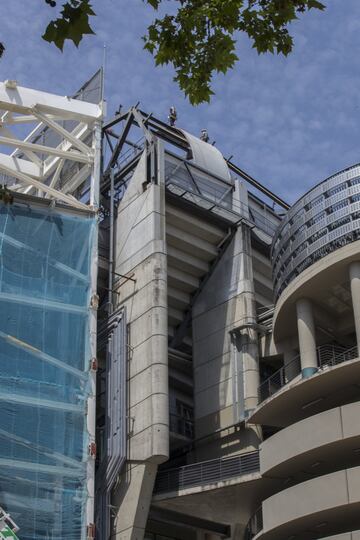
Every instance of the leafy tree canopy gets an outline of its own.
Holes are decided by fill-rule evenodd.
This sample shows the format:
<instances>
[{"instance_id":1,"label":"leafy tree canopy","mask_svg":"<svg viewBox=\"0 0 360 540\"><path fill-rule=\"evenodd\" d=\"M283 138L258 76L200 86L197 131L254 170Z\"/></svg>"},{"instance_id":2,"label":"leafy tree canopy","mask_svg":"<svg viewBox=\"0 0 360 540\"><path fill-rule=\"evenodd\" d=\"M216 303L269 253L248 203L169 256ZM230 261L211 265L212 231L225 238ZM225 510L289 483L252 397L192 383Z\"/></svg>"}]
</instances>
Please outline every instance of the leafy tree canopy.
<instances>
[{"instance_id":1,"label":"leafy tree canopy","mask_svg":"<svg viewBox=\"0 0 360 540\"><path fill-rule=\"evenodd\" d=\"M247 34L259 54L267 52L288 55L293 49L293 39L288 30L288 25L302 14L312 9L325 10L325 5L317 0L174 0L168 4L172 8L170 13L166 13L166 0L142 0L153 8L157 15L144 36L144 48L152 54L157 65L169 64L173 66L175 73L174 79L193 105L209 101L213 92L211 88L212 76L217 72L226 73L237 62L236 42L240 31ZM94 33L91 27L91 17L95 16L90 0L68 0L63 3L58 17L50 21L42 38L62 49L66 40L71 40L77 47L85 35ZM52 8L56 7L58 0L43 0ZM0 44L0 57L5 50L4 45ZM161 6L162 15L158 15Z\"/></svg>"}]
</instances>

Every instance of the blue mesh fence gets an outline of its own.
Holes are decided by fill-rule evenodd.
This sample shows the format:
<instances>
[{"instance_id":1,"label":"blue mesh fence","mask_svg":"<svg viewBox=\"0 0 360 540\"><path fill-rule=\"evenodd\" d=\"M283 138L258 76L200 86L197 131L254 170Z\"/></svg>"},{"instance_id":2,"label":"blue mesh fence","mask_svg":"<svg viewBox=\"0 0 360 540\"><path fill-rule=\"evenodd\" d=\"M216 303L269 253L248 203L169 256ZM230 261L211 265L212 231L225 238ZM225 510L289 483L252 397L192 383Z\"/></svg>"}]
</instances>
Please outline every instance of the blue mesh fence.
<instances>
[{"instance_id":1,"label":"blue mesh fence","mask_svg":"<svg viewBox=\"0 0 360 540\"><path fill-rule=\"evenodd\" d=\"M86 485L88 446L86 411L90 387L89 382L90 336L89 332L90 264L96 229L94 219L84 215L75 215L47 207L0 203L0 505L9 512L20 529L18 535L21 540L79 540L85 538L87 490Z\"/></svg>"}]
</instances>

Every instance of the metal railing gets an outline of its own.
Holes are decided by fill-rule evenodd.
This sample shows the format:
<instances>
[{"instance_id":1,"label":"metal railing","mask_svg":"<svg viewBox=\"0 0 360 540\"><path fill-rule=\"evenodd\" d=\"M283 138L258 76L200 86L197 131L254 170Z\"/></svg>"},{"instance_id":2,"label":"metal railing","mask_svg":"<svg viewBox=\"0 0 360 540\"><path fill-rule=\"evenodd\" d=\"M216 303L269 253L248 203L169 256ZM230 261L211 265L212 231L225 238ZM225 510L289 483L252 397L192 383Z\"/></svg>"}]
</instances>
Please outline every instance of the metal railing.
<instances>
[{"instance_id":1,"label":"metal railing","mask_svg":"<svg viewBox=\"0 0 360 540\"><path fill-rule=\"evenodd\" d=\"M203 209L214 213L224 218L232 223L237 223L241 218L245 219L263 231L271 238L277 229L280 221L272 221L266 217L266 209L262 212L245 203L234 199L233 194L233 186L230 182L222 181L205 173L199 173L194 165L169 156L166 162L165 179L165 183L167 190L181 198L187 200Z\"/></svg>"},{"instance_id":2,"label":"metal railing","mask_svg":"<svg viewBox=\"0 0 360 540\"><path fill-rule=\"evenodd\" d=\"M244 536L245 540L250 540L256 536L263 528L263 519L262 506L260 506L256 511L252 517L250 519L246 527Z\"/></svg>"},{"instance_id":3,"label":"metal railing","mask_svg":"<svg viewBox=\"0 0 360 540\"><path fill-rule=\"evenodd\" d=\"M154 492L159 493L178 491L185 488L217 482L259 471L260 467L259 462L259 451L253 451L253 452L242 454L227 458L220 458L167 470L160 471L157 475Z\"/></svg>"},{"instance_id":4,"label":"metal railing","mask_svg":"<svg viewBox=\"0 0 360 540\"><path fill-rule=\"evenodd\" d=\"M300 355L298 355L286 365L281 368L261 383L258 390L259 400L260 403L276 393L283 387L290 382L301 373L301 366ZM347 349L331 344L325 344L317 348L318 371L346 362L355 358L358 356L357 346L352 346L351 348Z\"/></svg>"},{"instance_id":5,"label":"metal railing","mask_svg":"<svg viewBox=\"0 0 360 540\"><path fill-rule=\"evenodd\" d=\"M318 348L318 361L319 369L323 370L328 367L332 367L339 364L343 363L356 358L358 355L357 346L354 346L348 349L343 349L333 346L324 345L324 346Z\"/></svg>"},{"instance_id":6,"label":"metal railing","mask_svg":"<svg viewBox=\"0 0 360 540\"><path fill-rule=\"evenodd\" d=\"M260 403L276 393L283 387L297 377L301 372L301 368L300 355L298 355L287 364L281 368L269 377L262 383L260 385L258 390L259 400Z\"/></svg>"}]
</instances>

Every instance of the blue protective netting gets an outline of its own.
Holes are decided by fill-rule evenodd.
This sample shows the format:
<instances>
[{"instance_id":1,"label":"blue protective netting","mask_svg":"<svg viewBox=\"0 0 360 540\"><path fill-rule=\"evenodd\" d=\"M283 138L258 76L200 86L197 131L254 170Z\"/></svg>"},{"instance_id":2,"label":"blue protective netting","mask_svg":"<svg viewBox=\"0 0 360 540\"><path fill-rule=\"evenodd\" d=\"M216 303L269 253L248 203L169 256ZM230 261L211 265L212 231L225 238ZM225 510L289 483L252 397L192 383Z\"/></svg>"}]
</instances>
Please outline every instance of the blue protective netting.
<instances>
[{"instance_id":1,"label":"blue protective netting","mask_svg":"<svg viewBox=\"0 0 360 540\"><path fill-rule=\"evenodd\" d=\"M86 410L90 387L89 382L90 338L89 328L90 264L95 235L95 221L87 216L63 213L54 209L14 204L6 205L0 203L0 506L7 510L20 528L18 535L21 540L81 540L85 533L86 482L88 451L88 439L86 421Z\"/></svg>"}]
</instances>

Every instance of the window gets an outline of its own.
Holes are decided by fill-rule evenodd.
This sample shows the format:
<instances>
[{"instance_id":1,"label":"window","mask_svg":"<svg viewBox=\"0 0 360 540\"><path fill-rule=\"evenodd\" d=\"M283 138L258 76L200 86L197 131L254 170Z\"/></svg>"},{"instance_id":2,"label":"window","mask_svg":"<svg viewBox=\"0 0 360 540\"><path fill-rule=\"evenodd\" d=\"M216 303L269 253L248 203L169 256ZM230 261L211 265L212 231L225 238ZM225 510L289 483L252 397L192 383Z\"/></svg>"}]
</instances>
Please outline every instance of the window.
<instances>
[{"instance_id":1,"label":"window","mask_svg":"<svg viewBox=\"0 0 360 540\"><path fill-rule=\"evenodd\" d=\"M193 425L193 408L187 404L177 399L175 406L175 411L170 412L170 431L177 433L184 436L188 438L193 438L194 434Z\"/></svg>"}]
</instances>

